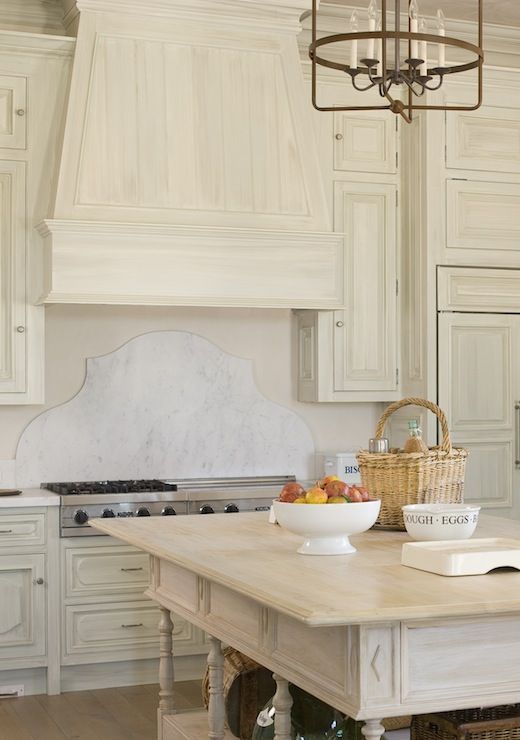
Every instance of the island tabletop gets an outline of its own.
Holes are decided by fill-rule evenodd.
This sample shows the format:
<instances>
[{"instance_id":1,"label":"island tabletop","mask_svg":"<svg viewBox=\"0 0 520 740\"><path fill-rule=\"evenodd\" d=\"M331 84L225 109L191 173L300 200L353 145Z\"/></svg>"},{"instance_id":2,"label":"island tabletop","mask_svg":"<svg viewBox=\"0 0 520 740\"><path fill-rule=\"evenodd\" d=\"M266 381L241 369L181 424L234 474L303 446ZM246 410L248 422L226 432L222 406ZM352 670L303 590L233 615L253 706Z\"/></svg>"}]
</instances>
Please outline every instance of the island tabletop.
<instances>
[{"instance_id":1,"label":"island tabletop","mask_svg":"<svg viewBox=\"0 0 520 740\"><path fill-rule=\"evenodd\" d=\"M309 556L296 553L302 539L269 522L266 512L245 514L92 521L94 527L152 555L152 582L146 593L161 605L161 669L162 679L159 736L163 740L180 740L189 737L179 715L172 715L171 682L171 611L209 632L212 646L208 660L213 684L209 718L211 740L225 737L221 679L222 663L220 641L233 646L274 671L278 687L276 740L290 740L290 700L286 681L294 683L352 717L365 720L364 736L378 740L383 731L382 717L520 701L520 673L516 667L520 660L520 572L502 571L481 576L445 577L400 565L402 543L411 541L406 533L373 530L351 538L358 552L340 556ZM506 537L520 540L520 524L508 520L482 516L475 537Z\"/></svg>"}]
</instances>

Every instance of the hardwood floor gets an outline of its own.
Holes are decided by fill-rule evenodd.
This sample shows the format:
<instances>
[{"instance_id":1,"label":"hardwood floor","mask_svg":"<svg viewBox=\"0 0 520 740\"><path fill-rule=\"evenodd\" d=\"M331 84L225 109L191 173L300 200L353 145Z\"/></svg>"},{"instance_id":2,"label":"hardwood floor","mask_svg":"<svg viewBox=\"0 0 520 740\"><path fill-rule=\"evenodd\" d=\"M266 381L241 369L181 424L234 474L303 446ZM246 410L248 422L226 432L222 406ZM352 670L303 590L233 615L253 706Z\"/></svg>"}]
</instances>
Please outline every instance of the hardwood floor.
<instances>
[{"instance_id":1,"label":"hardwood floor","mask_svg":"<svg viewBox=\"0 0 520 740\"><path fill-rule=\"evenodd\" d=\"M137 686L67 693L57 696L42 695L0 700L0 740L156 740L156 716L158 687L154 685ZM175 697L177 709L197 708L202 706L200 681L189 681L175 683Z\"/></svg>"}]
</instances>

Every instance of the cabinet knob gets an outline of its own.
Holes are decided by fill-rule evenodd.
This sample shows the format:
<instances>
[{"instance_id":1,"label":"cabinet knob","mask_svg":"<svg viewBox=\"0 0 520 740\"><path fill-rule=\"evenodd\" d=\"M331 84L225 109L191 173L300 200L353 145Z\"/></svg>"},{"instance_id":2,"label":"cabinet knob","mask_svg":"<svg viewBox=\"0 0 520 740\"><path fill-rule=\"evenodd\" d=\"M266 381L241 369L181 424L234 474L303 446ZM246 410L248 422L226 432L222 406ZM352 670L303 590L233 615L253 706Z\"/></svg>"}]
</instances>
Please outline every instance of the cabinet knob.
<instances>
[{"instance_id":1,"label":"cabinet knob","mask_svg":"<svg viewBox=\"0 0 520 740\"><path fill-rule=\"evenodd\" d=\"M338 141L343 139L343 134L339 133L337 133L336 132L335 137Z\"/></svg>"},{"instance_id":2,"label":"cabinet knob","mask_svg":"<svg viewBox=\"0 0 520 740\"><path fill-rule=\"evenodd\" d=\"M33 583L36 585L40 585L44 584L44 579L41 577L39 577L35 579L34 578Z\"/></svg>"},{"instance_id":3,"label":"cabinet knob","mask_svg":"<svg viewBox=\"0 0 520 740\"><path fill-rule=\"evenodd\" d=\"M16 331L19 333L24 333L25 331L25 326L21 325L20 325L16 327Z\"/></svg>"},{"instance_id":4,"label":"cabinet knob","mask_svg":"<svg viewBox=\"0 0 520 740\"><path fill-rule=\"evenodd\" d=\"M23 109L17 109L16 111L16 115L21 117L25 115L25 110Z\"/></svg>"},{"instance_id":5,"label":"cabinet knob","mask_svg":"<svg viewBox=\"0 0 520 740\"><path fill-rule=\"evenodd\" d=\"M342 321L337 321L336 324L337 327L340 328L344 326L344 322Z\"/></svg>"}]
</instances>

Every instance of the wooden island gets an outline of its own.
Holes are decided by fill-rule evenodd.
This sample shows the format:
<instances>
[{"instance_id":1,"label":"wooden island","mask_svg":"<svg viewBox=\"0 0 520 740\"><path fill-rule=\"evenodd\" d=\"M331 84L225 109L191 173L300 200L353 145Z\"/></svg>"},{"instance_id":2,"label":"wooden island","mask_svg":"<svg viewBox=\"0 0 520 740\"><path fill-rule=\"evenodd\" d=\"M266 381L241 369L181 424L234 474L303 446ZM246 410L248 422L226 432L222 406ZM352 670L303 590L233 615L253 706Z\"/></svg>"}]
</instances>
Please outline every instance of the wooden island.
<instances>
[{"instance_id":1,"label":"wooden island","mask_svg":"<svg viewBox=\"0 0 520 740\"><path fill-rule=\"evenodd\" d=\"M352 717L366 721L362 731L368 740L379 740L384 730L380 719L393 716L520 701L520 572L501 571L482 576L447 578L400 565L401 545L409 540L407 533L372 531L351 538L358 552L340 556L304 556L295 552L302 539L268 523L267 513L91 521L99 530L150 553L153 563L151 584L146 593L161 606L158 730L159 740L199 740L206 735L211 740L231 737L224 727L224 713L221 641L238 649L272 670L277 684L275 740L290 740L290 681ZM200 713L176 714L173 703L172 610L210 634L210 703L208 717ZM520 539L520 523L483 516L475 537L501 536Z\"/></svg>"}]
</instances>

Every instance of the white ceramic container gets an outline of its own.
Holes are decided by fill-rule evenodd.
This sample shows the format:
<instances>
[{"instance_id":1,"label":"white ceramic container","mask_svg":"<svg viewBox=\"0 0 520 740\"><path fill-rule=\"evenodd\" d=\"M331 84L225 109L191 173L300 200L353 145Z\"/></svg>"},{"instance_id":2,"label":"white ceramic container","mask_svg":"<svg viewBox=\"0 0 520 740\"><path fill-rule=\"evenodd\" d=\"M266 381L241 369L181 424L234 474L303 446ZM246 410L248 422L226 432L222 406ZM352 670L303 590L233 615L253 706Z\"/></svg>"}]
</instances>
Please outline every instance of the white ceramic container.
<instances>
[{"instance_id":1,"label":"white ceramic container","mask_svg":"<svg viewBox=\"0 0 520 740\"><path fill-rule=\"evenodd\" d=\"M366 531L376 522L381 504L380 500L355 503L319 504L297 504L281 502L276 500L272 504L278 524L287 530L304 538L304 542L297 551L302 554L317 555L340 555L356 552L356 548L349 542L349 536Z\"/></svg>"},{"instance_id":2,"label":"white ceramic container","mask_svg":"<svg viewBox=\"0 0 520 740\"><path fill-rule=\"evenodd\" d=\"M410 504L402 507L405 526L408 533L414 540L423 541L436 541L466 539L472 536L476 528L481 507L461 504Z\"/></svg>"}]
</instances>

